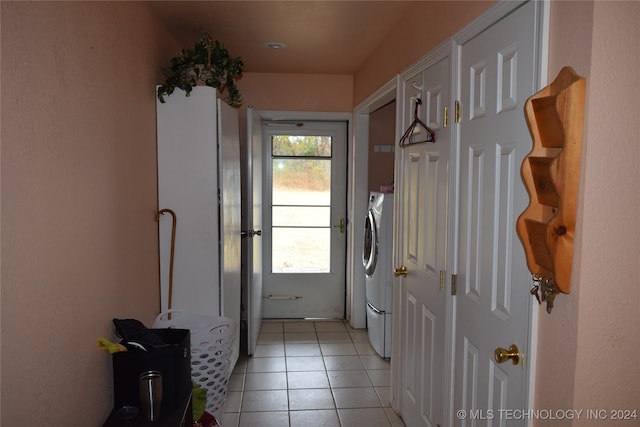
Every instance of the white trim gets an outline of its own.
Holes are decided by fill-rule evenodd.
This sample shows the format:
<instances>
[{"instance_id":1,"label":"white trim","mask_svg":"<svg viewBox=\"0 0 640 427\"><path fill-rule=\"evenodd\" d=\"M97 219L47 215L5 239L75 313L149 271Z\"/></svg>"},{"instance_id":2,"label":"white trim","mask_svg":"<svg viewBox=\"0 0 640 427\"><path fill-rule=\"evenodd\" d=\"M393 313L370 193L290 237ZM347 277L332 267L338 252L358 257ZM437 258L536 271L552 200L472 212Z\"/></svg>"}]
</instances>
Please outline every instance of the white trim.
<instances>
[{"instance_id":1,"label":"white trim","mask_svg":"<svg viewBox=\"0 0 640 427\"><path fill-rule=\"evenodd\" d=\"M365 273L361 258L361 247L364 237L363 222L367 211L368 195L368 161L369 139L369 114L377 109L398 98L399 79L397 75L354 108L353 119L353 135L348 155L348 166L350 170L348 208L351 227L349 229L349 240L354 243L348 256L348 263L351 267L350 272L351 291L348 296L348 317L350 325L354 328L359 329L366 327ZM398 119L398 104L396 110L396 124Z\"/></svg>"},{"instance_id":2,"label":"white trim","mask_svg":"<svg viewBox=\"0 0 640 427\"><path fill-rule=\"evenodd\" d=\"M276 121L281 120L285 121L289 120L312 121L347 121L350 123L352 119L352 113L346 112L307 112L285 111L261 110L260 112L262 120L269 121Z\"/></svg>"},{"instance_id":3,"label":"white trim","mask_svg":"<svg viewBox=\"0 0 640 427\"><path fill-rule=\"evenodd\" d=\"M353 227L349 227L353 222L353 211L351 203L352 197L352 183L353 151L351 142L353 139L353 129L354 125L353 114L349 112L316 112L294 111L260 110L260 118L264 121L323 121L327 122L334 121L342 121L347 122L347 133L346 137L347 145L347 190L347 235L345 277L346 294L345 305L346 317L349 321L352 310L352 301L351 296L353 292L353 284L351 280L353 267L352 260L353 253L358 251L358 245L360 241L353 240ZM362 327L366 327L366 323Z\"/></svg>"},{"instance_id":4,"label":"white trim","mask_svg":"<svg viewBox=\"0 0 640 427\"><path fill-rule=\"evenodd\" d=\"M536 34L534 40L536 44L536 54L534 67L536 91L540 90L547 85L548 77L549 41L550 9L550 5L549 1L535 1ZM527 372L525 398L528 409L534 409L535 400L535 394L537 363L536 357L538 350L538 320L539 308L534 298L530 298L528 318L529 323L528 336L528 355L526 367ZM533 426L533 420L528 420L526 426Z\"/></svg>"},{"instance_id":5,"label":"white trim","mask_svg":"<svg viewBox=\"0 0 640 427\"><path fill-rule=\"evenodd\" d=\"M447 279L451 285L451 275L458 264L458 253L453 242L457 242L459 238L459 203L454 203L450 201L459 200L459 189L458 180L460 168L459 124L455 123L454 112L454 101L460 99L460 87L459 83L460 75L460 45L456 43L454 39L449 39L448 44L450 51L450 75L451 81L450 90L451 98L450 102L451 144L449 153L450 159L448 191L450 213L451 217L447 229ZM445 347L444 356L445 364L443 381L445 381L443 393L444 398L443 413L443 420L453 423L455 419L453 416L455 396L455 336L452 332L445 335ZM456 301L449 288L446 308L445 331L456 331L457 307Z\"/></svg>"},{"instance_id":6,"label":"white trim","mask_svg":"<svg viewBox=\"0 0 640 427\"><path fill-rule=\"evenodd\" d=\"M462 45L466 43L505 17L528 2L530 0L520 0L514 1L508 0L504 0L497 3L458 32L452 37L457 43Z\"/></svg>"},{"instance_id":7,"label":"white trim","mask_svg":"<svg viewBox=\"0 0 640 427\"><path fill-rule=\"evenodd\" d=\"M433 65L443 60L451 54L451 40L447 39L438 46L424 56L415 63L410 66L399 75L400 81L404 82L408 79L421 72Z\"/></svg>"},{"instance_id":8,"label":"white trim","mask_svg":"<svg viewBox=\"0 0 640 427\"><path fill-rule=\"evenodd\" d=\"M372 112L380 108L395 99L397 94L395 90L398 86L398 75L378 89L372 94L354 108L354 115L359 114L364 114Z\"/></svg>"}]
</instances>

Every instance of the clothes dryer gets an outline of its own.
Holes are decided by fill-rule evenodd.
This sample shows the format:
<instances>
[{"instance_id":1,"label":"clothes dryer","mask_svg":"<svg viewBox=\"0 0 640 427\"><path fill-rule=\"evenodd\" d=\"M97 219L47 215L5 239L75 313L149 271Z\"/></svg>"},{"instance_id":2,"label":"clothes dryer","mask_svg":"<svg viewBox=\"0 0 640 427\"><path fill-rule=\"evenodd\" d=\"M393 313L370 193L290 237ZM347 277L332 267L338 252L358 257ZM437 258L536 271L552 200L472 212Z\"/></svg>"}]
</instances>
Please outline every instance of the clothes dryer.
<instances>
[{"instance_id":1,"label":"clothes dryer","mask_svg":"<svg viewBox=\"0 0 640 427\"><path fill-rule=\"evenodd\" d=\"M367 324L369 339L372 346L381 357L387 358L391 357L391 332L393 275L392 271L393 219L393 194L372 192L369 197L369 206L365 222L365 231L363 253L363 262L366 276L365 280L367 305Z\"/></svg>"}]
</instances>

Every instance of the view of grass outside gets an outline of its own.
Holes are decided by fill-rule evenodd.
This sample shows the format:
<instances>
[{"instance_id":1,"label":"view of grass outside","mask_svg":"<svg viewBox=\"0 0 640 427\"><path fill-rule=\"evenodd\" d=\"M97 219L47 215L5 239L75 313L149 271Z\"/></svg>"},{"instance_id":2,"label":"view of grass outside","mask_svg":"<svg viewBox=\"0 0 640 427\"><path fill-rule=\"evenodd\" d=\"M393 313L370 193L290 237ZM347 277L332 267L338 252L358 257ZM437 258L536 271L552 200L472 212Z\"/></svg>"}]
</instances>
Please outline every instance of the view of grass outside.
<instances>
[{"instance_id":1,"label":"view of grass outside","mask_svg":"<svg viewBox=\"0 0 640 427\"><path fill-rule=\"evenodd\" d=\"M273 179L272 196L272 271L276 273L325 273L330 271L330 257L331 225L330 221L331 181L331 137L275 135L272 139L272 175Z\"/></svg>"}]
</instances>

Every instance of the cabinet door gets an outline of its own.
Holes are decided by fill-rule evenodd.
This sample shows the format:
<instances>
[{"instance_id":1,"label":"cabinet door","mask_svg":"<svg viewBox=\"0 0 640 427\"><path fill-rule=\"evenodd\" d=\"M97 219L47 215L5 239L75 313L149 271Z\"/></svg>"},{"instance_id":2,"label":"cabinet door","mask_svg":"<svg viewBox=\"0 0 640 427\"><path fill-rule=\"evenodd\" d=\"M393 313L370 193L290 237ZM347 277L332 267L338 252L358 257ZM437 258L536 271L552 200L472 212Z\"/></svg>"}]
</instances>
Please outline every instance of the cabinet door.
<instances>
[{"instance_id":1,"label":"cabinet door","mask_svg":"<svg viewBox=\"0 0 640 427\"><path fill-rule=\"evenodd\" d=\"M172 308L192 313L220 315L219 285L220 277L219 271L218 160L217 139L218 131L216 93L212 87L196 87L188 98L178 89L162 103L157 102L158 205L158 209L170 209L174 211L177 219L172 294ZM161 282L161 308L164 312L168 307L170 258L172 222L165 214L159 221L160 278Z\"/></svg>"},{"instance_id":2,"label":"cabinet door","mask_svg":"<svg viewBox=\"0 0 640 427\"><path fill-rule=\"evenodd\" d=\"M236 110L218 99L219 146L219 153L220 213L220 246L222 250L220 254L220 263L221 267L220 278L222 303L221 308L221 315L233 319L236 323L236 331L239 331L241 304L241 183L238 116ZM237 359L239 352L239 341L237 332L234 347L233 365Z\"/></svg>"}]
</instances>

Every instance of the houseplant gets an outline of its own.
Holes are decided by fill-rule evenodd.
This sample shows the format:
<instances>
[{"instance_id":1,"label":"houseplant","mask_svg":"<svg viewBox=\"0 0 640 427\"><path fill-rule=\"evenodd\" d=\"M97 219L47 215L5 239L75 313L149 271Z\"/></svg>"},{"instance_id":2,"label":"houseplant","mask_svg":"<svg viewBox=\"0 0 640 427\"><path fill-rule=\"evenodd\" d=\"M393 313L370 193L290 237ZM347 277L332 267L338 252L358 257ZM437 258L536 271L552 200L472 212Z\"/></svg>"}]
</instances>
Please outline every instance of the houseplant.
<instances>
[{"instance_id":1,"label":"houseplant","mask_svg":"<svg viewBox=\"0 0 640 427\"><path fill-rule=\"evenodd\" d=\"M171 59L171 66L161 68L165 78L164 83L158 87L157 97L160 102L165 103L164 97L172 94L176 87L183 90L188 97L194 86L201 85L211 86L222 92L227 91L227 96L223 99L230 105L236 107L242 103L242 99L235 82L242 74L244 67L241 57L232 58L219 41L215 40L208 34L204 34L192 49L182 49L178 55Z\"/></svg>"}]
</instances>

